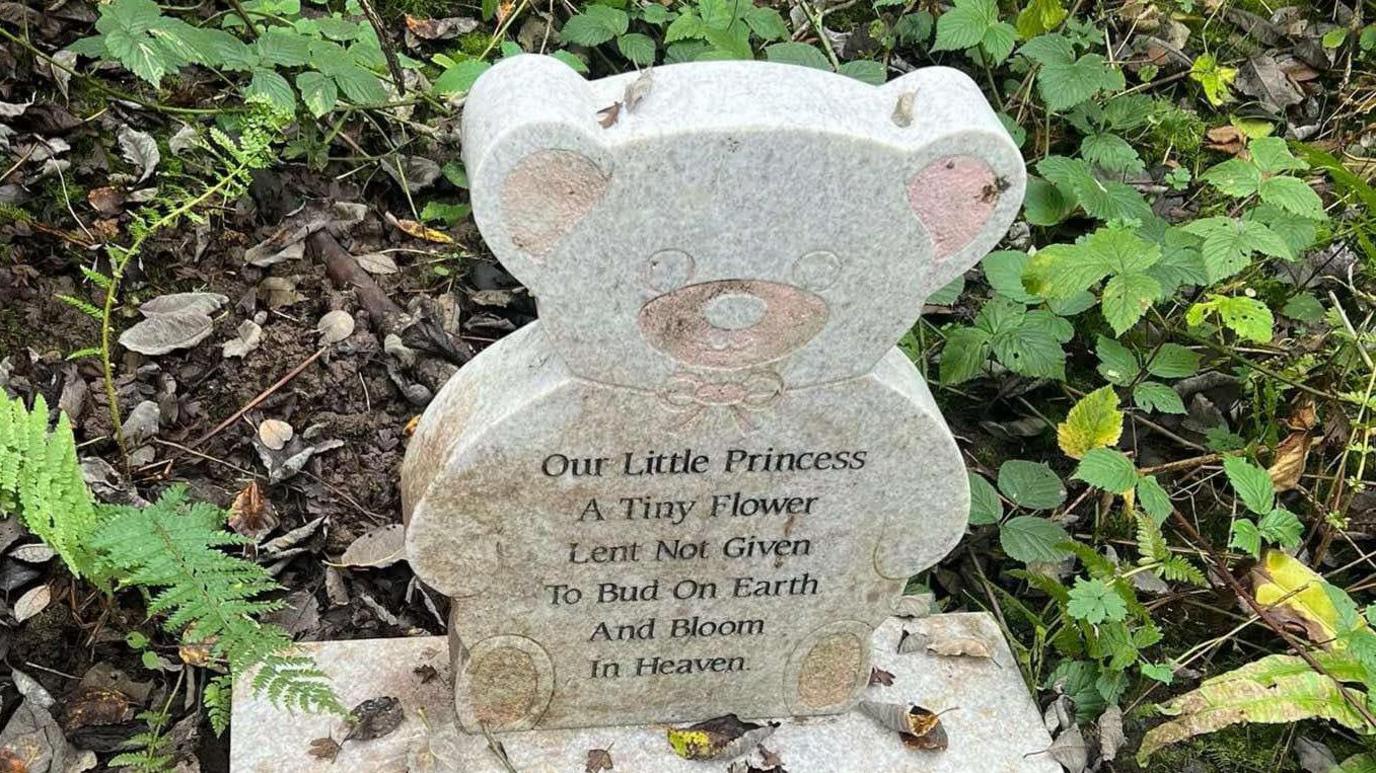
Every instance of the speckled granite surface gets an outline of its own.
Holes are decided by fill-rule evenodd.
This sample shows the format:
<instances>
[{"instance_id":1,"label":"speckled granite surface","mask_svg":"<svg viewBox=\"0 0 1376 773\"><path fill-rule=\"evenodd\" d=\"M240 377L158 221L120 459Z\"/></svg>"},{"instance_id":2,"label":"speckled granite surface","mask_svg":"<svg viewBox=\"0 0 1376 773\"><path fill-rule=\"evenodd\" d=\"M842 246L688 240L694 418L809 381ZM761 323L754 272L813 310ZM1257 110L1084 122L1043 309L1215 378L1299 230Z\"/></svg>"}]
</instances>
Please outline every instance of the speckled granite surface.
<instances>
[{"instance_id":1,"label":"speckled granite surface","mask_svg":"<svg viewBox=\"0 0 1376 773\"><path fill-rule=\"evenodd\" d=\"M994 658L942 657L926 653L896 653L904 626L916 631L917 622L890 618L874 636L873 664L895 675L892 686L869 687L866 700L914 702L942 714L950 745L943 753L907 749L894 734L858 713L785 721L764 745L779 755L790 773L871 773L875 771L926 773L1057 773L1061 768L1040 752L1051 743L994 620L982 614L929 617L924 626L977 626L983 637L998 642ZM235 698L232 732L232 769L234 773L307 773L368 772L506 773L484 738L455 731L447 645L444 637L313 643L306 645L333 679L347 706L382 694L400 698L406 709L403 726L388 736L368 742L347 741L334 763L309 755L311 739L344 734L341 722L330 718L285 714L250 696L243 679ZM516 732L497 735L514 769L523 773L582 773L589 748L610 749L616 773L706 773L726 770L730 761L688 762L675 757L665 740L663 725Z\"/></svg>"}]
</instances>

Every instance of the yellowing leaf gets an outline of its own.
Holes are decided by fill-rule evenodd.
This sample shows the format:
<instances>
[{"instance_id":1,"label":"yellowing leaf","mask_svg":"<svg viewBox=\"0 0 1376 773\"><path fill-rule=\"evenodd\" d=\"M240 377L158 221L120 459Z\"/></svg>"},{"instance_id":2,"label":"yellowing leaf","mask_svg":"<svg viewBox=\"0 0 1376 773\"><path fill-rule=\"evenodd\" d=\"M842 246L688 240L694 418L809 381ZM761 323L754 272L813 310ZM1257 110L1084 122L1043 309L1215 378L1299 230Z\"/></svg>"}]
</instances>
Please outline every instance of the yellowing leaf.
<instances>
[{"instance_id":1,"label":"yellowing leaf","mask_svg":"<svg viewBox=\"0 0 1376 773\"><path fill-rule=\"evenodd\" d=\"M434 243L448 244L453 242L453 238L443 232L426 226L414 220L396 218L390 213L386 213L385 218L399 229L411 237Z\"/></svg>"},{"instance_id":2,"label":"yellowing leaf","mask_svg":"<svg viewBox=\"0 0 1376 773\"><path fill-rule=\"evenodd\" d=\"M670 728L666 731L668 742L679 757L690 760L728 759L745 753L774 732L778 724L760 724L742 721L733 713L680 728Z\"/></svg>"},{"instance_id":3,"label":"yellowing leaf","mask_svg":"<svg viewBox=\"0 0 1376 773\"><path fill-rule=\"evenodd\" d=\"M1077 459L1082 458L1091 449L1114 445L1121 436L1124 416L1118 409L1119 399L1112 386L1106 386L1084 396L1069 412L1065 421L1057 426L1057 436L1060 447L1067 455Z\"/></svg>"},{"instance_id":4,"label":"yellowing leaf","mask_svg":"<svg viewBox=\"0 0 1376 773\"><path fill-rule=\"evenodd\" d=\"M1326 583L1321 577L1297 559L1277 550L1267 550L1261 561L1252 571L1253 591L1258 602L1278 613L1289 622L1293 621L1303 627L1311 641L1323 644L1332 643L1333 648L1342 649L1346 642L1332 642L1340 630L1338 612L1324 587Z\"/></svg>"}]
</instances>

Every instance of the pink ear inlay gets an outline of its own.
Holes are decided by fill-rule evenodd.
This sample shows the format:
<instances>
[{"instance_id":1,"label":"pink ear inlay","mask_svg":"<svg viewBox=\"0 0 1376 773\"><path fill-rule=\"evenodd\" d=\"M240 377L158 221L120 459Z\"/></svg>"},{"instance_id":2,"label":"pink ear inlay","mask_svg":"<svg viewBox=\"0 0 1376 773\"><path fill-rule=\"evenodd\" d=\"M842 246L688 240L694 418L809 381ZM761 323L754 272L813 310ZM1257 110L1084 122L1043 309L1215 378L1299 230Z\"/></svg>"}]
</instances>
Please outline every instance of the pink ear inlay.
<instances>
[{"instance_id":1,"label":"pink ear inlay","mask_svg":"<svg viewBox=\"0 0 1376 773\"><path fill-rule=\"evenodd\" d=\"M970 156L949 156L937 160L914 175L906 186L910 207L920 220L932 239L935 260L941 260L960 250L979 234L996 205L1000 191L994 172L984 160Z\"/></svg>"},{"instance_id":2,"label":"pink ear inlay","mask_svg":"<svg viewBox=\"0 0 1376 773\"><path fill-rule=\"evenodd\" d=\"M503 218L515 246L532 256L543 257L552 251L557 245L598 203L606 192L610 178L591 160L579 153L568 150L539 150L523 158L506 177L501 192Z\"/></svg>"}]
</instances>

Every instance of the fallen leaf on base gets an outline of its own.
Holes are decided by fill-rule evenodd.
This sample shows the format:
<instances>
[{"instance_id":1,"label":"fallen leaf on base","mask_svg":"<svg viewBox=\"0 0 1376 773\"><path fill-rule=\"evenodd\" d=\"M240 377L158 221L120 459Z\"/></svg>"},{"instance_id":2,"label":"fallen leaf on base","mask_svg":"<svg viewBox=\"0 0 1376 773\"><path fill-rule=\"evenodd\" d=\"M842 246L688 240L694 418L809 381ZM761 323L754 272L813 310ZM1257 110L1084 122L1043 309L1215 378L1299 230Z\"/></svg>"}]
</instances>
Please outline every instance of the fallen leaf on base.
<instances>
[{"instance_id":1,"label":"fallen leaf on base","mask_svg":"<svg viewBox=\"0 0 1376 773\"><path fill-rule=\"evenodd\" d=\"M601 773L602 771L613 770L614 766L609 749L591 749L587 751L587 757L585 767L585 773Z\"/></svg>"},{"instance_id":2,"label":"fallen leaf on base","mask_svg":"<svg viewBox=\"0 0 1376 773\"><path fill-rule=\"evenodd\" d=\"M763 725L742 721L733 713L680 728L669 728L666 733L668 742L678 756L688 760L730 759L742 755L773 733L779 725L775 724Z\"/></svg>"},{"instance_id":3,"label":"fallen leaf on base","mask_svg":"<svg viewBox=\"0 0 1376 773\"><path fill-rule=\"evenodd\" d=\"M948 745L948 738L939 718L939 714L917 705L867 701L860 701L859 708L861 712L883 726L897 732L904 743L913 748L931 751L945 750Z\"/></svg>"},{"instance_id":4,"label":"fallen leaf on base","mask_svg":"<svg viewBox=\"0 0 1376 773\"><path fill-rule=\"evenodd\" d=\"M885 686L892 686L894 681L894 676L892 673L877 667L872 667L869 683L870 687L878 685Z\"/></svg>"},{"instance_id":5,"label":"fallen leaf on base","mask_svg":"<svg viewBox=\"0 0 1376 773\"><path fill-rule=\"evenodd\" d=\"M330 737L323 737L314 739L310 742L309 751L310 755L319 759L327 760L333 763L341 749L341 745Z\"/></svg>"},{"instance_id":6,"label":"fallen leaf on base","mask_svg":"<svg viewBox=\"0 0 1376 773\"><path fill-rule=\"evenodd\" d=\"M384 696L363 701L351 710L349 720L352 727L343 740L367 741L385 736L396 730L404 720L405 716L401 702L396 697Z\"/></svg>"},{"instance_id":7,"label":"fallen leaf on base","mask_svg":"<svg viewBox=\"0 0 1376 773\"><path fill-rule=\"evenodd\" d=\"M405 557L405 527L401 524L389 524L370 531L355 539L345 551L340 560L343 565L360 568L383 568L392 566Z\"/></svg>"}]
</instances>

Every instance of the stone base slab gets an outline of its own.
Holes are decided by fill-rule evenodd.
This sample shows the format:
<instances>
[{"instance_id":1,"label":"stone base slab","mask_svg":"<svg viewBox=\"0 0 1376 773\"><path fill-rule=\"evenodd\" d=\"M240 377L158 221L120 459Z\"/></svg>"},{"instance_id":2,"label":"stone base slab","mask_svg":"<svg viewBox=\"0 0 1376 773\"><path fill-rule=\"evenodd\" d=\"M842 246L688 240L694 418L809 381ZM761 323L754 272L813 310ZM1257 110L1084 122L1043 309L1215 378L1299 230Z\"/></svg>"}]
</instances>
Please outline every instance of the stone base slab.
<instances>
[{"instance_id":1,"label":"stone base slab","mask_svg":"<svg viewBox=\"0 0 1376 773\"><path fill-rule=\"evenodd\" d=\"M303 646L331 678L344 704L351 707L371 697L390 696L400 699L407 715L399 729L380 739L346 742L333 762L310 755L311 741L328 736L340 740L348 730L338 718L286 713L251 695L248 678L237 680L232 721L231 769L235 773L335 773L339 771L389 773L582 773L590 749L609 749L617 773L706 773L725 770L731 761L689 762L676 757L665 739L665 725L523 731L495 736L511 764L505 766L484 737L464 734L455 729L448 645L445 636L308 643ZM1052 743L1004 639L990 615L975 613L928 617L926 626L977 626L984 639L998 642L993 658L943 657L926 652L896 653L904 627L915 629L915 622L892 617L876 631L873 642L875 666L893 674L893 685L868 687L865 700L918 704L941 715L950 748L937 752L908 749L895 734L857 711L831 716L785 720L763 745L778 755L789 773L1057 773L1061 769L1042 752ZM750 758L759 766L758 752Z\"/></svg>"}]
</instances>

